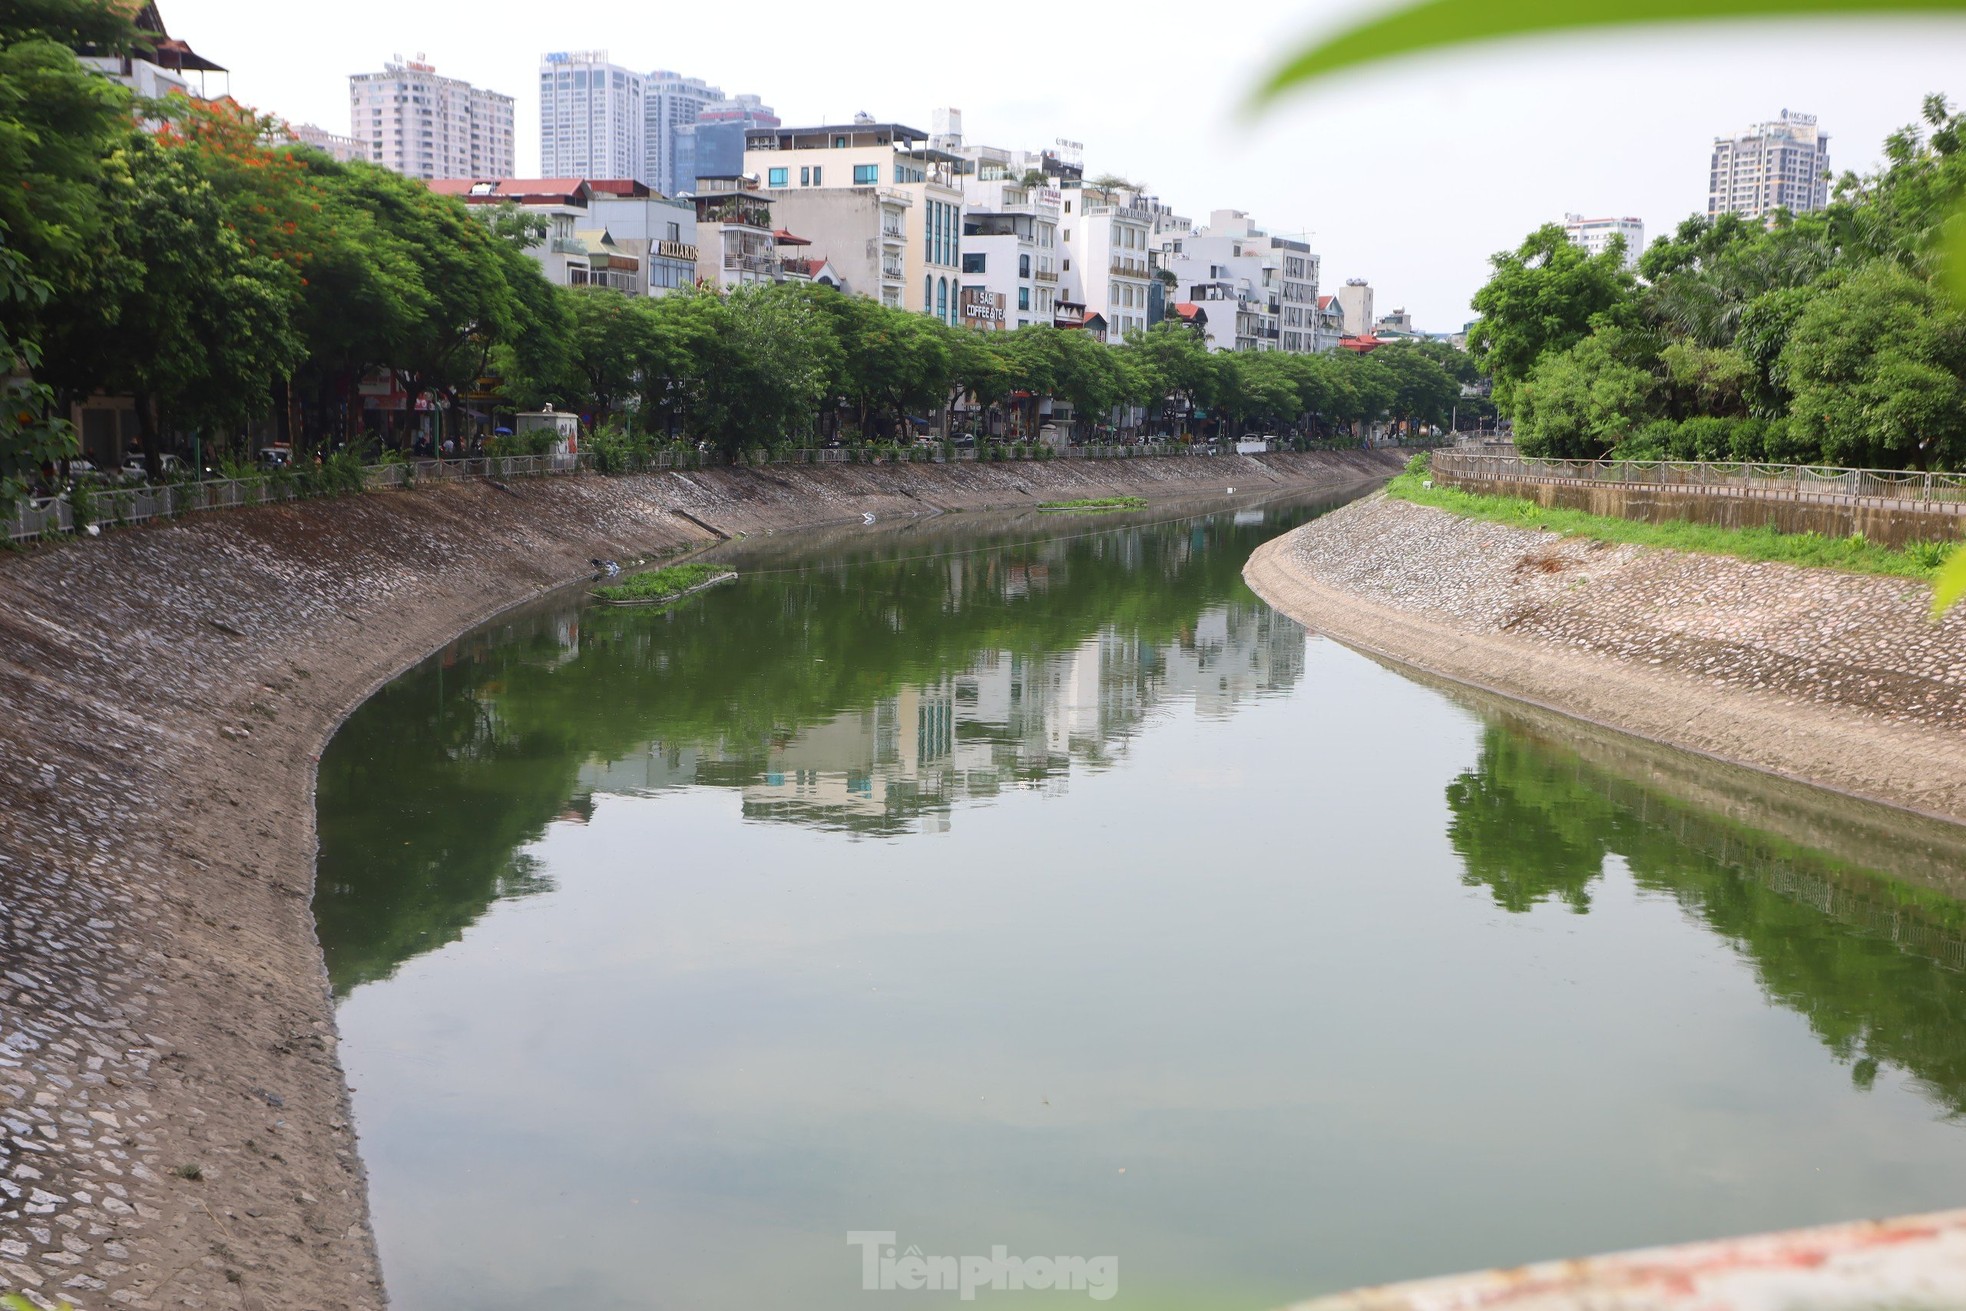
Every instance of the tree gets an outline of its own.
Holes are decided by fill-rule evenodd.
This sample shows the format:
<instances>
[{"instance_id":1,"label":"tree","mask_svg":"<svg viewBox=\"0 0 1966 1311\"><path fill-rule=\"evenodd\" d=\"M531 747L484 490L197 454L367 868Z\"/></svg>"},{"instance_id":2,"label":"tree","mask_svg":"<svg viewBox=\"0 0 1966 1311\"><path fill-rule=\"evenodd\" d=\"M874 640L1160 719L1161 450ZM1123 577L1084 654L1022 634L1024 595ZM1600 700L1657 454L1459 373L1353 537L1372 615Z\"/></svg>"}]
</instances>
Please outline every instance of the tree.
<instances>
[{"instance_id":1,"label":"tree","mask_svg":"<svg viewBox=\"0 0 1966 1311\"><path fill-rule=\"evenodd\" d=\"M1824 458L1838 464L1871 467L1958 467L1966 458L1966 313L1952 306L1932 284L1891 263L1876 260L1812 300L1797 319L1780 359L1793 393L1791 424L1799 438L1820 444Z\"/></svg>"},{"instance_id":2,"label":"tree","mask_svg":"<svg viewBox=\"0 0 1966 1311\"><path fill-rule=\"evenodd\" d=\"M1593 256L1569 241L1562 227L1549 223L1533 233L1513 252L1499 252L1491 258L1493 277L1474 297L1473 306L1481 316L1469 338L1477 365L1493 379L1496 404L1513 413L1516 390L1544 355L1567 349L1591 331L1593 320L1616 309L1630 298L1635 282L1624 264L1622 243L1615 241L1602 253Z\"/></svg>"},{"instance_id":3,"label":"tree","mask_svg":"<svg viewBox=\"0 0 1966 1311\"><path fill-rule=\"evenodd\" d=\"M1650 417L1655 380L1649 372L1619 357L1617 333L1599 333L1582 339L1563 352L1547 355L1518 389L1516 400L1517 444L1523 454L1541 458L1600 458Z\"/></svg>"}]
</instances>

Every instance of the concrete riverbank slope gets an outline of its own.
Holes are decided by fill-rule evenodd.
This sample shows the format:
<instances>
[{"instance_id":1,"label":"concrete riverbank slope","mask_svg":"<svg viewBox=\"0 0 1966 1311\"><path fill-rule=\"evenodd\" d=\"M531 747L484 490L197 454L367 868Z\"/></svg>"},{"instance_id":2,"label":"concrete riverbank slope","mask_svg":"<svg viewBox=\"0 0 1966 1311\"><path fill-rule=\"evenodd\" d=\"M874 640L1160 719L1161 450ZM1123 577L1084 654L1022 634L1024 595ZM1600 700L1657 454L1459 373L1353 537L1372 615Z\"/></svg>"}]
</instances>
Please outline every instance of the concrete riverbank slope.
<instances>
[{"instance_id":1,"label":"concrete riverbank slope","mask_svg":"<svg viewBox=\"0 0 1966 1311\"><path fill-rule=\"evenodd\" d=\"M218 513L0 556L0 1070L0 1288L82 1307L378 1308L383 1301L326 979L312 923L315 761L336 724L380 683L476 622L587 573L589 556L630 557L738 532L1120 493L1167 499L1238 490L1235 499L1356 484L1397 470L1393 456L1358 453L973 465L835 466L471 483Z\"/></svg>"},{"instance_id":2,"label":"concrete riverbank slope","mask_svg":"<svg viewBox=\"0 0 1966 1311\"><path fill-rule=\"evenodd\" d=\"M1389 660L1669 745L1954 821L1966 822L1966 608L1935 625L1928 617L1929 589L1912 581L1592 542L1459 517L1377 495L1343 508L1259 549L1244 574L1263 599L1312 629Z\"/></svg>"}]
</instances>

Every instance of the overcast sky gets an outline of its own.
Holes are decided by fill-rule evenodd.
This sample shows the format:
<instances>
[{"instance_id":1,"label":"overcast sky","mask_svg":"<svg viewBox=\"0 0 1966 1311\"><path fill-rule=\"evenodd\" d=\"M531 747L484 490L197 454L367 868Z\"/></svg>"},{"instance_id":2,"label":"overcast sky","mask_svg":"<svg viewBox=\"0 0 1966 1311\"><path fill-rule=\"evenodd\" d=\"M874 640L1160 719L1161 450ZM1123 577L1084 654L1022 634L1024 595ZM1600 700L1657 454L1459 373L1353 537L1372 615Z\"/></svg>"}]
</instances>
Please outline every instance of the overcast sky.
<instances>
[{"instance_id":1,"label":"overcast sky","mask_svg":"<svg viewBox=\"0 0 1966 1311\"><path fill-rule=\"evenodd\" d=\"M1506 43L1385 66L1298 96L1252 121L1241 107L1256 76L1304 37L1376 6L1335 0L1222 9L1196 0L1111 5L1032 0L892 7L756 0L748 4L570 7L529 0L343 0L332 8L267 5L263 0L159 0L169 31L231 70L231 93L265 111L349 132L347 76L420 51L443 72L517 97L518 170L538 169L537 65L543 51L607 47L616 63L701 77L729 93L756 92L788 123L845 120L858 110L927 129L936 106L960 107L970 142L1036 149L1062 137L1085 143L1088 173L1112 171L1146 182L1178 211L1203 221L1212 208L1244 209L1273 233L1305 233L1322 259L1325 288L1359 276L1373 283L1380 312L1402 305L1429 331L1459 328L1491 254L1567 211L1641 217L1650 239L1703 206L1711 139L1792 108L1820 115L1837 171L1874 167L1884 135L1915 118L1924 92L1966 97L1966 18L1829 20L1789 24L1722 24Z\"/></svg>"}]
</instances>

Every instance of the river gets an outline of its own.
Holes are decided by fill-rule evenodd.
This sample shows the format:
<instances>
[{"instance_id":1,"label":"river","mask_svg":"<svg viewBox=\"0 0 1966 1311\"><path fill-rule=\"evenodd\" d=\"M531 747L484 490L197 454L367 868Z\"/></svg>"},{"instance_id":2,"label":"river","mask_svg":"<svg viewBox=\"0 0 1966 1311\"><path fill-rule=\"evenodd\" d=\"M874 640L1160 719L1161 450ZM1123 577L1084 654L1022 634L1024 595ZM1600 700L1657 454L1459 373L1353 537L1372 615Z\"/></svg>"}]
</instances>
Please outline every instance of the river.
<instances>
[{"instance_id":1,"label":"river","mask_svg":"<svg viewBox=\"0 0 1966 1311\"><path fill-rule=\"evenodd\" d=\"M716 550L742 577L666 610L592 608L570 593L476 631L385 688L345 724L321 762L318 922L333 981L386 1280L397 1309L895 1307L957 1302L959 1292L907 1291L911 1271L974 1268L979 1301L1255 1309L1362 1283L1966 1202L1966 908L1934 890L1959 858L1950 833L1537 719L1410 679L1283 620L1239 582L1248 552L1328 502L1121 516L979 515L735 542Z\"/></svg>"}]
</instances>

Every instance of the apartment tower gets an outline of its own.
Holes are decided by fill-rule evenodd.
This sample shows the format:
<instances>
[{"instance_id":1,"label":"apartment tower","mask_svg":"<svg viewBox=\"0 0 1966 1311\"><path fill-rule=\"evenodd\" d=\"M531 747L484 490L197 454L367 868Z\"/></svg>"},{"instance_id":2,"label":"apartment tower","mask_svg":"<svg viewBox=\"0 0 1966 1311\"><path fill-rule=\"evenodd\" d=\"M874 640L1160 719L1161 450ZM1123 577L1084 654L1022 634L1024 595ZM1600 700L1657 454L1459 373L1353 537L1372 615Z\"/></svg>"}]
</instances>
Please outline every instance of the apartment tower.
<instances>
[{"instance_id":1,"label":"apartment tower","mask_svg":"<svg viewBox=\"0 0 1966 1311\"><path fill-rule=\"evenodd\" d=\"M363 157L406 176L424 179L507 177L514 172L514 98L439 75L429 62L397 59L378 72L350 76L351 137L365 148Z\"/></svg>"},{"instance_id":2,"label":"apartment tower","mask_svg":"<svg viewBox=\"0 0 1966 1311\"><path fill-rule=\"evenodd\" d=\"M549 53L542 58L539 75L541 114L541 173L548 178L619 179L653 184L647 173L646 75L611 63L605 50Z\"/></svg>"},{"instance_id":3,"label":"apartment tower","mask_svg":"<svg viewBox=\"0 0 1966 1311\"><path fill-rule=\"evenodd\" d=\"M1781 207L1798 214L1825 209L1829 196L1828 135L1820 131L1816 116L1783 110L1779 119L1763 123L1736 137L1715 139L1711 156L1708 215L1731 213L1751 218Z\"/></svg>"}]
</instances>

